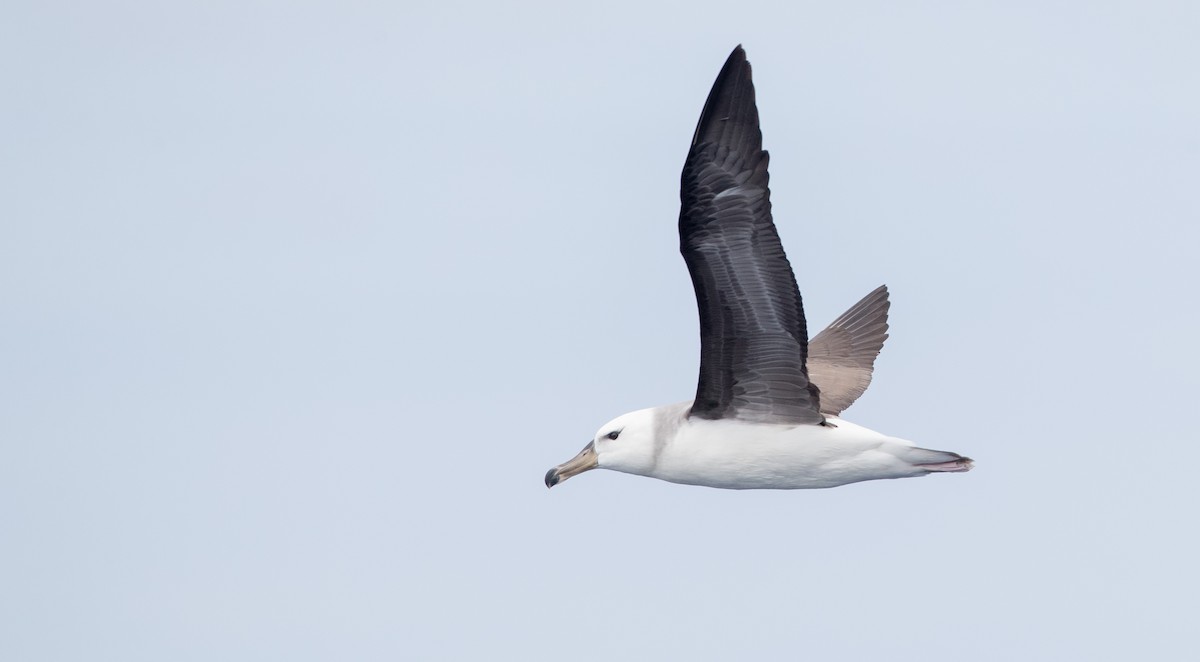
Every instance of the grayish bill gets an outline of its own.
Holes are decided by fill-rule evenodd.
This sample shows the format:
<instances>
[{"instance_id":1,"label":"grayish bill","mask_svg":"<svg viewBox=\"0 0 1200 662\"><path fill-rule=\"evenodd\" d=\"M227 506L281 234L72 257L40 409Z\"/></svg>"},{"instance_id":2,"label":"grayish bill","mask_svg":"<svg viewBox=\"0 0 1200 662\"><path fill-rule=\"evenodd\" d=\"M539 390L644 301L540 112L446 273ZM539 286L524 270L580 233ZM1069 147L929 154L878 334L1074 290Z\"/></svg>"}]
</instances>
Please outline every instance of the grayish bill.
<instances>
[{"instance_id":1,"label":"grayish bill","mask_svg":"<svg viewBox=\"0 0 1200 662\"><path fill-rule=\"evenodd\" d=\"M570 460L551 469L546 473L545 484L549 488L576 475L597 467L597 456L595 451L594 442L589 442L580 453Z\"/></svg>"}]
</instances>

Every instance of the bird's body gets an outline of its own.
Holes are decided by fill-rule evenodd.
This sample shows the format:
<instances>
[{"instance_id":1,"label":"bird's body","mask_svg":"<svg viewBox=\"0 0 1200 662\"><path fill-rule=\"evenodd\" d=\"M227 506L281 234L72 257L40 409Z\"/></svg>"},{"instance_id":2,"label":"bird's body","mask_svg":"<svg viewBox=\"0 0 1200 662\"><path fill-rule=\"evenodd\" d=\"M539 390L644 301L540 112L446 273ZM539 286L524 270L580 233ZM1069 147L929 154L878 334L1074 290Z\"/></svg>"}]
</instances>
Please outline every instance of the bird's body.
<instances>
[{"instance_id":1,"label":"bird's body","mask_svg":"<svg viewBox=\"0 0 1200 662\"><path fill-rule=\"evenodd\" d=\"M708 420L687 416L693 405L691 401L628 413L610 423L602 431L621 429L620 438L611 441L646 452L601 456L598 466L677 483L732 489L790 489L827 488L866 480L912 477L939 471L964 471L967 467L956 454L918 448L907 440L891 437L835 417L827 417L824 425L799 425L751 423L735 419ZM649 443L641 444L632 430L652 430Z\"/></svg>"},{"instance_id":2,"label":"bird's body","mask_svg":"<svg viewBox=\"0 0 1200 662\"><path fill-rule=\"evenodd\" d=\"M771 217L767 169L769 157L763 149L749 63L740 45L728 58L709 95L684 166L681 185L680 248L692 278L700 314L701 362L696 397L692 401L628 413L607 423L575 458L547 472L547 487L596 467L681 483L731 489L780 489L827 488L861 481L970 470L972 461L955 453L918 448L910 442L878 433L838 418L869 385L875 360L887 336L888 292L883 286L870 293L822 332L809 341L800 292Z\"/></svg>"}]
</instances>

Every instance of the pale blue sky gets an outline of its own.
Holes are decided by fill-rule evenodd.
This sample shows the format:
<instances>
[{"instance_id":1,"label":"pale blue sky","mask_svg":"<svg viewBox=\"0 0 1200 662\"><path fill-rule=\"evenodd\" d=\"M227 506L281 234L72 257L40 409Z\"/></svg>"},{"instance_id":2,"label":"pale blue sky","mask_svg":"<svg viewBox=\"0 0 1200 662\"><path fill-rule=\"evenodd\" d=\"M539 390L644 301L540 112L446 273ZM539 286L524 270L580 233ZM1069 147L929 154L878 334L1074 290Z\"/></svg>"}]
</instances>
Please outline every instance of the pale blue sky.
<instances>
[{"instance_id":1,"label":"pale blue sky","mask_svg":"<svg viewBox=\"0 0 1200 662\"><path fill-rule=\"evenodd\" d=\"M548 3L19 2L0 10L0 660L611 660L615 659L1192 660L1198 586L1196 398L1200 222L1200 12L1192 2L672 2ZM974 473L797 492L727 492L596 471L547 491L540 479L617 413L691 397L698 363L696 310L675 235L679 170L706 93L729 50L744 43L755 70L778 227L800 281L814 331L881 282L893 290L892 331L870 390L845 416L875 429L975 457Z\"/></svg>"}]
</instances>

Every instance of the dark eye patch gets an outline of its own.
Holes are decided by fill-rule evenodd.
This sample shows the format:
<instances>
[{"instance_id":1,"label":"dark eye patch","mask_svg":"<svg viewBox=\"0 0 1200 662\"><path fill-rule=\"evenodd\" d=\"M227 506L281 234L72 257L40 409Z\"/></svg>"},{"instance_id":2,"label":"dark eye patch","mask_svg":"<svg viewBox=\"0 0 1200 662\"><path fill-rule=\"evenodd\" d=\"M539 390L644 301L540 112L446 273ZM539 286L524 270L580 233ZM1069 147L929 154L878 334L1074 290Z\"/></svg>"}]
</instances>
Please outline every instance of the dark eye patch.
<instances>
[{"instance_id":1,"label":"dark eye patch","mask_svg":"<svg viewBox=\"0 0 1200 662\"><path fill-rule=\"evenodd\" d=\"M616 440L620 434L620 430L615 430L608 433L606 437L611 440Z\"/></svg>"}]
</instances>

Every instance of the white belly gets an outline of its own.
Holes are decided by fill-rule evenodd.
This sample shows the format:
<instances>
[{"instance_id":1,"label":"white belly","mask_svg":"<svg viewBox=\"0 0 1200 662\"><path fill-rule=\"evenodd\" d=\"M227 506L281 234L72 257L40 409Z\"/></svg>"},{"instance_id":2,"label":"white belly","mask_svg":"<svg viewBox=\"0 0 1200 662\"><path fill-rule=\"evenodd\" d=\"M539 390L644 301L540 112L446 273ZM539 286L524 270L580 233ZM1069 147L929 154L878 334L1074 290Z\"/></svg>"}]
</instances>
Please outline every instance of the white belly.
<instances>
[{"instance_id":1,"label":"white belly","mask_svg":"<svg viewBox=\"0 0 1200 662\"><path fill-rule=\"evenodd\" d=\"M929 471L913 465L909 456L916 450L910 442L887 436L836 418L829 418L830 426L805 425L789 426L756 424L733 420L687 420L678 429L672 440L664 445L653 468L647 475L673 482L731 489L784 489L825 488L867 480L925 475Z\"/></svg>"}]
</instances>

